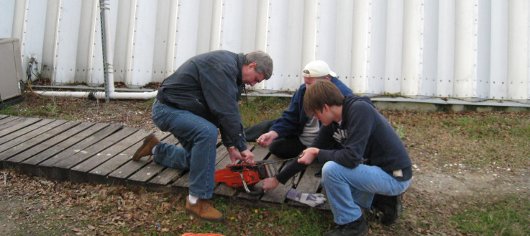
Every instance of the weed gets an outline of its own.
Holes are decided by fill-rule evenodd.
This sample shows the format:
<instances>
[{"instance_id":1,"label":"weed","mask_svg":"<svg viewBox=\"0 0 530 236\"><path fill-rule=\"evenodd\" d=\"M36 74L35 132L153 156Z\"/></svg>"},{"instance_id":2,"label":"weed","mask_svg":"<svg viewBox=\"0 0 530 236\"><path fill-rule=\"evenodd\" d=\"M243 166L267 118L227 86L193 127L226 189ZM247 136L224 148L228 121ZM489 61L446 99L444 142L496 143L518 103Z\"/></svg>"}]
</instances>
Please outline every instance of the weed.
<instances>
[{"instance_id":1,"label":"weed","mask_svg":"<svg viewBox=\"0 0 530 236\"><path fill-rule=\"evenodd\" d=\"M253 125L265 120L270 120L279 118L284 110L288 107L291 98L279 97L252 97L247 100L243 99L243 101L240 105L240 111L245 128L246 127Z\"/></svg>"}]
</instances>

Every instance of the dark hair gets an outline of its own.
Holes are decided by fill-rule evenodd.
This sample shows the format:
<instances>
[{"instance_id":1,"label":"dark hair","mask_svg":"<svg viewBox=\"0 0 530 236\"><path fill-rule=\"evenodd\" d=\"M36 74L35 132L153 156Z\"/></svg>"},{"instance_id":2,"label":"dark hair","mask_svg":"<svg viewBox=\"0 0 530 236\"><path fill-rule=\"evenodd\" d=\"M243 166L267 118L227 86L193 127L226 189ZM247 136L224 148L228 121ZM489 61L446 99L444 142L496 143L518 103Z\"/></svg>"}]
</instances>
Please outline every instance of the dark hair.
<instances>
[{"instance_id":1,"label":"dark hair","mask_svg":"<svg viewBox=\"0 0 530 236\"><path fill-rule=\"evenodd\" d=\"M305 113L309 116L313 116L316 111L322 111L325 105L332 106L334 105L339 106L343 104L344 97L338 88L331 82L327 80L317 80L313 84L308 86L304 96L303 105Z\"/></svg>"},{"instance_id":2,"label":"dark hair","mask_svg":"<svg viewBox=\"0 0 530 236\"><path fill-rule=\"evenodd\" d=\"M262 51L256 51L245 54L245 60L244 64L247 65L253 62L257 63L256 64L256 72L263 74L266 80L270 78L272 74L273 70L273 62L271 57L266 53Z\"/></svg>"}]
</instances>

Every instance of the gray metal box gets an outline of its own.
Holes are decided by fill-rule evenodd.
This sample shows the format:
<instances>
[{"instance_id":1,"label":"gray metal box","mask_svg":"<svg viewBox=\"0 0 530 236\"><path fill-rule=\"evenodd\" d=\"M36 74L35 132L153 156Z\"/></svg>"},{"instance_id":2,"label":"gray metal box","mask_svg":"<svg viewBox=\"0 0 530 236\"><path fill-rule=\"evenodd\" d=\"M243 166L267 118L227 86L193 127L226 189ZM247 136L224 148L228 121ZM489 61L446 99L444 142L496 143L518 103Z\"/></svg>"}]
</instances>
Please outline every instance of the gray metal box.
<instances>
[{"instance_id":1,"label":"gray metal box","mask_svg":"<svg viewBox=\"0 0 530 236\"><path fill-rule=\"evenodd\" d=\"M22 64L19 39L15 38L1 38L0 41L0 101L2 101L16 97L21 95L19 83L23 78L23 71L21 65Z\"/></svg>"}]
</instances>

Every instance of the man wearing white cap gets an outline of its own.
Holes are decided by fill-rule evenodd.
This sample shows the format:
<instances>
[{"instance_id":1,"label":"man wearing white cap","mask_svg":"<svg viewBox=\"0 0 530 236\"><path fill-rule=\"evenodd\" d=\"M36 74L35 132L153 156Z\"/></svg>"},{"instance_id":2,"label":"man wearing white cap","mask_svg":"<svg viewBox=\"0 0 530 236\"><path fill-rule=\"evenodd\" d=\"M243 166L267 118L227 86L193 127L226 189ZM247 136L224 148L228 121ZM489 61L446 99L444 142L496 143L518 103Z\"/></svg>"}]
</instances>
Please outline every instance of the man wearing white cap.
<instances>
[{"instance_id":1,"label":"man wearing white cap","mask_svg":"<svg viewBox=\"0 0 530 236\"><path fill-rule=\"evenodd\" d=\"M313 117L310 118L305 114L303 106L303 98L307 87L319 80L329 80L339 89L344 96L353 96L352 90L338 79L336 73L331 70L327 63L321 60L316 60L308 63L302 71L304 78L304 82L295 93L292 98L288 109L284 111L282 115L279 119L272 121L268 121L270 125L269 131L261 135L257 139L258 144L264 147L268 146L271 153L281 158L287 159L298 156L303 150L312 144L320 129L320 125L317 119ZM264 182L263 189L267 190L275 188L280 183L285 184L292 175L288 173L279 172L275 177L267 178ZM246 131L248 137L248 128ZM265 121L262 125L267 124Z\"/></svg>"},{"instance_id":2,"label":"man wearing white cap","mask_svg":"<svg viewBox=\"0 0 530 236\"><path fill-rule=\"evenodd\" d=\"M313 84L316 80L321 79L329 80L338 87L342 94L346 96L353 95L351 90L346 85L336 78L336 73L331 70L327 63L321 60L316 60L308 63L302 71L304 78L304 84L301 85L292 98L288 109L284 111L282 115L279 119L272 121L266 121L256 126L260 128L246 130L247 138L254 135L250 133L257 133L261 134L257 139L258 144L264 147L269 147L270 152L281 158L285 159L295 157L303 150L312 143L318 132L319 128L319 124L317 120L312 118L308 118L303 110L303 97L307 86ZM262 134L263 131L269 131Z\"/></svg>"}]
</instances>

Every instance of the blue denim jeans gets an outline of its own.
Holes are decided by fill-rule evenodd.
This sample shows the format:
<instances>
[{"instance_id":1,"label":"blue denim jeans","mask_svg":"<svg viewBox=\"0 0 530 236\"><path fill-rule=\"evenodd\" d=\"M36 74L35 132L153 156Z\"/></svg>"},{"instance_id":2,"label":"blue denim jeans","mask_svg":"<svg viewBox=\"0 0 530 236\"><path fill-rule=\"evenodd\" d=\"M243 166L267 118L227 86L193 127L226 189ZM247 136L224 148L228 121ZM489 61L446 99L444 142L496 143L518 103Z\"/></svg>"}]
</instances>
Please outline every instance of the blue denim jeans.
<instances>
[{"instance_id":1,"label":"blue denim jeans","mask_svg":"<svg viewBox=\"0 0 530 236\"><path fill-rule=\"evenodd\" d=\"M371 207L372 201L375 194L390 196L395 196L401 194L409 187L411 180L403 181L399 181L387 173L377 166L370 166L362 164L352 169L343 166L333 161L327 161L322 168L322 183L325 188L326 192L334 217L334 222L340 225L349 223L358 219L362 214L361 207L368 209Z\"/></svg>"},{"instance_id":2,"label":"blue denim jeans","mask_svg":"<svg viewBox=\"0 0 530 236\"><path fill-rule=\"evenodd\" d=\"M153 156L156 163L166 167L184 170L189 170L189 190L190 194L201 199L208 199L212 198L214 187L214 176L218 130L216 126L207 120L188 111L174 108L155 101L152 108L152 118L154 123L160 130L172 133L179 141L182 147L171 144L161 142L155 148Z\"/></svg>"}]
</instances>

